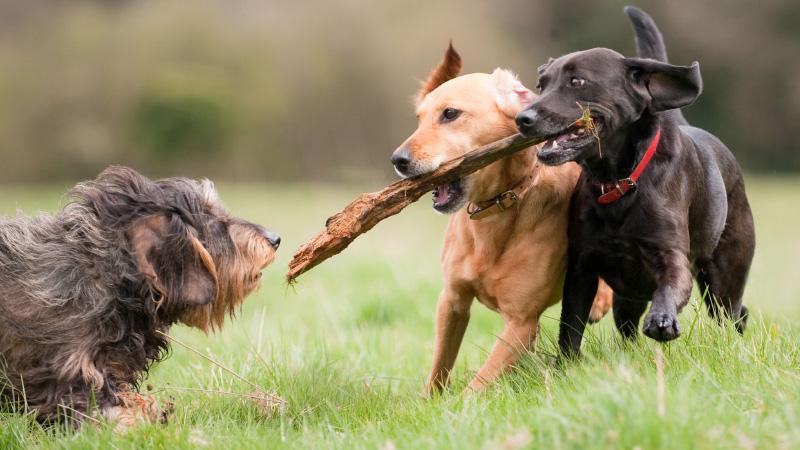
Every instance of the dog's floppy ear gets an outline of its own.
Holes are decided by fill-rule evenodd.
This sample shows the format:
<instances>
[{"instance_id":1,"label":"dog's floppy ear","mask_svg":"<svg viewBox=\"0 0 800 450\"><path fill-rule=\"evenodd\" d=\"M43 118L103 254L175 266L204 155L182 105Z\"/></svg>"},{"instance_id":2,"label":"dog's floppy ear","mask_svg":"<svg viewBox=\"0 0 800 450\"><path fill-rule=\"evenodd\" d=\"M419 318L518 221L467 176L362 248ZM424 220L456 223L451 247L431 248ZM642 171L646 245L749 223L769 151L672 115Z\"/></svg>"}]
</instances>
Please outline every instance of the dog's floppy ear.
<instances>
[{"instance_id":1,"label":"dog's floppy ear","mask_svg":"<svg viewBox=\"0 0 800 450\"><path fill-rule=\"evenodd\" d=\"M656 112L679 108L692 104L702 91L702 81L698 62L694 62L691 66L678 66L649 59L633 58L625 58L623 61L630 71L632 82L637 83L640 88L644 87L651 100L649 108L652 112Z\"/></svg>"},{"instance_id":2,"label":"dog's floppy ear","mask_svg":"<svg viewBox=\"0 0 800 450\"><path fill-rule=\"evenodd\" d=\"M188 229L177 216L168 217L160 214L137 218L131 225L127 232L131 252L137 268L145 277L153 288L171 305L186 306L201 306L209 303L216 297L217 283L217 273L213 260L203 245Z\"/></svg>"},{"instance_id":3,"label":"dog's floppy ear","mask_svg":"<svg viewBox=\"0 0 800 450\"><path fill-rule=\"evenodd\" d=\"M491 75L496 88L496 92L495 96L497 105L501 112L510 117L515 117L517 113L531 105L535 99L535 95L521 83L515 74L508 70L497 68Z\"/></svg>"},{"instance_id":4,"label":"dog's floppy ear","mask_svg":"<svg viewBox=\"0 0 800 450\"><path fill-rule=\"evenodd\" d=\"M417 105L421 102L426 95L445 82L456 77L460 74L462 67L462 60L460 56L454 49L451 41L442 60L437 67L432 70L426 81L424 81L417 95Z\"/></svg>"}]
</instances>

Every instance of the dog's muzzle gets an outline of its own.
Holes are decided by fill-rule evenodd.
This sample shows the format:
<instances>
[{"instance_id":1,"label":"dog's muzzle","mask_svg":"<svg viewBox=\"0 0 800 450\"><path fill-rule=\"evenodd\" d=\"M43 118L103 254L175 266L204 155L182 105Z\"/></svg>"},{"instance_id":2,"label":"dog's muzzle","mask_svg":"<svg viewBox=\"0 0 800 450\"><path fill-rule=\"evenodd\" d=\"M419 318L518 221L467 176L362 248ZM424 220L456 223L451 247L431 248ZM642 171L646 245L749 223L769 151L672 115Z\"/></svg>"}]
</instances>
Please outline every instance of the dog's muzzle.
<instances>
[{"instance_id":1,"label":"dog's muzzle","mask_svg":"<svg viewBox=\"0 0 800 450\"><path fill-rule=\"evenodd\" d=\"M535 134L534 127L538 118L538 115L536 111L532 109L527 109L520 112L516 115L515 120L517 126L519 130L523 135L528 136Z\"/></svg>"},{"instance_id":2,"label":"dog's muzzle","mask_svg":"<svg viewBox=\"0 0 800 450\"><path fill-rule=\"evenodd\" d=\"M269 230L259 225L255 225L259 233L269 244L274 250L278 250L279 246L280 246L281 240L280 236L276 233Z\"/></svg>"},{"instance_id":3,"label":"dog's muzzle","mask_svg":"<svg viewBox=\"0 0 800 450\"><path fill-rule=\"evenodd\" d=\"M411 153L407 147L400 147L392 154L391 161L392 164L399 175L405 177L409 175L409 171L411 164Z\"/></svg>"}]
</instances>

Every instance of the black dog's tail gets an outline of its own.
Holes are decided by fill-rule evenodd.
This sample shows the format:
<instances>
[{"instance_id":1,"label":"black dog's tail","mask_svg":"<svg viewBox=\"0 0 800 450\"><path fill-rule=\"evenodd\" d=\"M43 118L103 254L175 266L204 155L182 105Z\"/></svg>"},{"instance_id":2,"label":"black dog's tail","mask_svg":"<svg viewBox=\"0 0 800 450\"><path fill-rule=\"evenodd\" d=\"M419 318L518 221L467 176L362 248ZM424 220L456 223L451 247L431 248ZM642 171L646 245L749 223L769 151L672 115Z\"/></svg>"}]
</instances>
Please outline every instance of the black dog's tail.
<instances>
[{"instance_id":1,"label":"black dog's tail","mask_svg":"<svg viewBox=\"0 0 800 450\"><path fill-rule=\"evenodd\" d=\"M624 12L628 17L632 24L635 34L635 40L637 55L642 58L647 58L667 63L668 61L667 51L660 31L652 18L642 10L633 6L624 6ZM688 125L688 123L680 110L678 109L671 112L681 125Z\"/></svg>"},{"instance_id":2,"label":"black dog's tail","mask_svg":"<svg viewBox=\"0 0 800 450\"><path fill-rule=\"evenodd\" d=\"M634 29L637 54L639 57L652 59L663 62L668 62L668 58L666 48L660 31L652 18L646 13L637 7L631 6L626 6L623 11L629 18Z\"/></svg>"}]
</instances>

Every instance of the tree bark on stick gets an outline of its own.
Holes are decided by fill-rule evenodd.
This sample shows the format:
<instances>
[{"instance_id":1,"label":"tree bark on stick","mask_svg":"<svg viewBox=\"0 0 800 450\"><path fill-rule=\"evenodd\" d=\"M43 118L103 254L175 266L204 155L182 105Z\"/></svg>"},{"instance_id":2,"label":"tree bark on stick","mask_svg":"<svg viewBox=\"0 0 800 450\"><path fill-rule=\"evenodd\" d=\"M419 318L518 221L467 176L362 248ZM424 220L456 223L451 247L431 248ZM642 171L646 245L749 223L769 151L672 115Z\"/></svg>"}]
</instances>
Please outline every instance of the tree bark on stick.
<instances>
[{"instance_id":1,"label":"tree bark on stick","mask_svg":"<svg viewBox=\"0 0 800 450\"><path fill-rule=\"evenodd\" d=\"M519 134L515 134L472 151L460 157L444 163L436 170L430 173L397 181L378 192L366 193L360 195L340 212L327 219L325 229L312 239L300 247L291 260L286 278L289 283L293 283L300 275L343 250L360 235L368 231L381 221L398 213L437 186L445 185L514 153L542 142L544 138L526 138Z\"/></svg>"}]
</instances>

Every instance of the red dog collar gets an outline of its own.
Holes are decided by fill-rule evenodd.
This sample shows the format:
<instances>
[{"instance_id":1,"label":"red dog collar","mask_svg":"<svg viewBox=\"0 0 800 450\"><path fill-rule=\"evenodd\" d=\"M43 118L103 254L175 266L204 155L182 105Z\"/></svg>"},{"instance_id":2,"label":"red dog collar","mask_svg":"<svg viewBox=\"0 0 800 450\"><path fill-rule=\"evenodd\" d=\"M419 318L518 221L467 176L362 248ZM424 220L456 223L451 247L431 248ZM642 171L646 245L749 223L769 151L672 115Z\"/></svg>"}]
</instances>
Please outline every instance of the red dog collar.
<instances>
[{"instance_id":1,"label":"red dog collar","mask_svg":"<svg viewBox=\"0 0 800 450\"><path fill-rule=\"evenodd\" d=\"M661 128L659 127L645 154L642 159L628 178L618 180L614 182L594 184L600 188L601 194L597 199L597 202L602 205L606 205L615 202L632 190L636 188L638 180L645 168L646 168L655 152L659 142L661 133Z\"/></svg>"}]
</instances>

